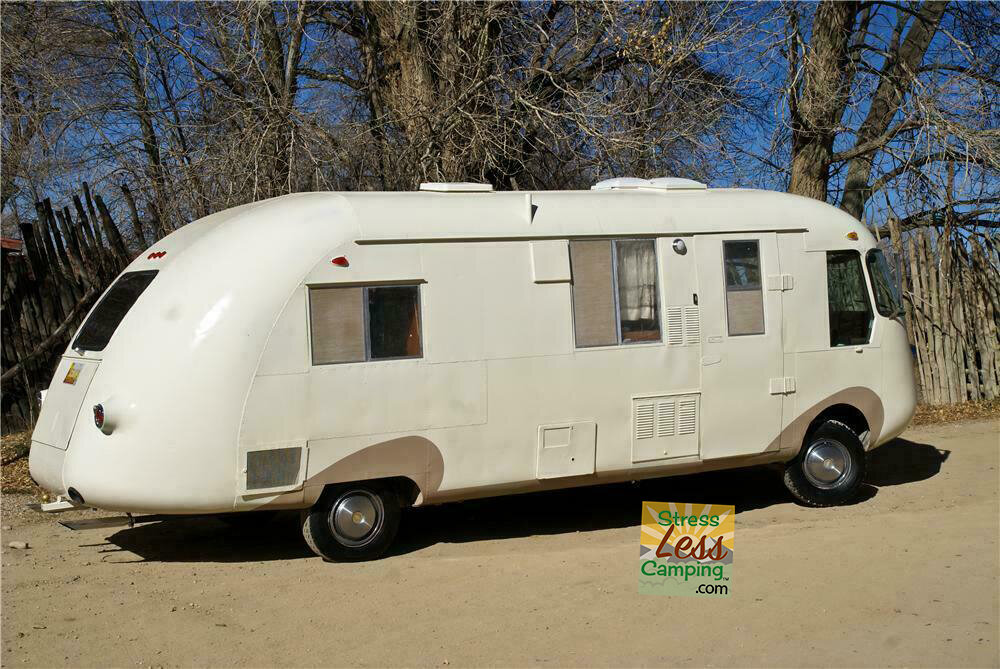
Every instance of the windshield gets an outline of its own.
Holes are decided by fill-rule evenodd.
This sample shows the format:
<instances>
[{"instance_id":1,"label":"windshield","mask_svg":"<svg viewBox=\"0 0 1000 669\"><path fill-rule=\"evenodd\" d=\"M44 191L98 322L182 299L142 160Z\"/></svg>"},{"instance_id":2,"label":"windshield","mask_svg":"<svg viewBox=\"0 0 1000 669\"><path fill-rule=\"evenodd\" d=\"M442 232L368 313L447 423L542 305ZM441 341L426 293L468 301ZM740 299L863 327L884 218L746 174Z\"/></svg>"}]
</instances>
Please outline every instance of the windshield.
<instances>
[{"instance_id":1,"label":"windshield","mask_svg":"<svg viewBox=\"0 0 1000 669\"><path fill-rule=\"evenodd\" d=\"M874 249L868 252L866 259L867 266L874 292L876 305L880 314L887 317L893 317L901 312L901 303L897 285L892 275L888 264L882 250Z\"/></svg>"}]
</instances>

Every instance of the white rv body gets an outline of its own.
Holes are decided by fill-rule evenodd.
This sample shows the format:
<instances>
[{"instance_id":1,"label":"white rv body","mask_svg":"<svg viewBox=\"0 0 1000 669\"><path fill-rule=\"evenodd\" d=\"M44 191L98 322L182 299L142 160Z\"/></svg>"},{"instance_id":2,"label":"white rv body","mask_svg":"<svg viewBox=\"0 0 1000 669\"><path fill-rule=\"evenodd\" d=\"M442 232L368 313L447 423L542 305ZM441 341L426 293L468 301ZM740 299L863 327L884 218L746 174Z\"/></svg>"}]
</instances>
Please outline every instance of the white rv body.
<instances>
[{"instance_id":1,"label":"white rv body","mask_svg":"<svg viewBox=\"0 0 1000 669\"><path fill-rule=\"evenodd\" d=\"M796 457L810 423L824 411L852 424L870 449L894 437L906 427L916 406L911 356L903 325L874 309L868 344L831 347L827 294L827 251L856 250L863 256L876 242L858 220L812 199L764 191L691 188L682 183L656 188L628 184L585 192L470 192L457 188L411 193L301 193L239 207L187 224L140 255L125 272L157 271L101 351L67 349L51 384L32 438L30 473L42 487L89 506L130 512L193 513L311 507L327 484L388 478L410 480L416 504L783 461ZM579 348L575 341L570 241L654 239L660 340ZM418 286L420 357L314 365L309 292L326 286ZM722 249L726 240L755 241L760 251L764 333L729 335ZM109 424L98 430L91 412L100 403ZM870 277L865 273L869 302L874 304Z\"/></svg>"}]
</instances>

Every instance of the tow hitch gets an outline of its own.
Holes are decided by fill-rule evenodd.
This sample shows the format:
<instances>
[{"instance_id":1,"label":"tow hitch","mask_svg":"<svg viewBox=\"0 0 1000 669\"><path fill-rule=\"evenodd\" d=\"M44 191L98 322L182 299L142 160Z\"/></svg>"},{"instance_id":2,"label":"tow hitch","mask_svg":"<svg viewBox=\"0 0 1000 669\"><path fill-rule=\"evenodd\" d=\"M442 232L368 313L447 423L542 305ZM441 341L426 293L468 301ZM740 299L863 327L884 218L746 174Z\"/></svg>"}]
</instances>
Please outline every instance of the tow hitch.
<instances>
[{"instance_id":1,"label":"tow hitch","mask_svg":"<svg viewBox=\"0 0 1000 669\"><path fill-rule=\"evenodd\" d=\"M61 495L54 500L40 503L29 503L27 507L38 512L49 513L60 513L76 509L86 509L91 508L86 506L77 504Z\"/></svg>"}]
</instances>

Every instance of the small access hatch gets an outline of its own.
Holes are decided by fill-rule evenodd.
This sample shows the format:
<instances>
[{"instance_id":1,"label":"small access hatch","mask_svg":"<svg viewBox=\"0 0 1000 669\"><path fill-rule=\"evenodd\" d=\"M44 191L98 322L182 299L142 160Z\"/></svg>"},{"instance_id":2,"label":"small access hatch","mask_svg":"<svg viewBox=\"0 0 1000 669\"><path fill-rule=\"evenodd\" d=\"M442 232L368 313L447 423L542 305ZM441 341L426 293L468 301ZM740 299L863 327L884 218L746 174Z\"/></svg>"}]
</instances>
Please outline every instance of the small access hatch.
<instances>
[{"instance_id":1,"label":"small access hatch","mask_svg":"<svg viewBox=\"0 0 1000 669\"><path fill-rule=\"evenodd\" d=\"M538 446L537 479L544 479L591 474L595 471L596 453L596 423L591 421L574 421L538 426Z\"/></svg>"}]
</instances>

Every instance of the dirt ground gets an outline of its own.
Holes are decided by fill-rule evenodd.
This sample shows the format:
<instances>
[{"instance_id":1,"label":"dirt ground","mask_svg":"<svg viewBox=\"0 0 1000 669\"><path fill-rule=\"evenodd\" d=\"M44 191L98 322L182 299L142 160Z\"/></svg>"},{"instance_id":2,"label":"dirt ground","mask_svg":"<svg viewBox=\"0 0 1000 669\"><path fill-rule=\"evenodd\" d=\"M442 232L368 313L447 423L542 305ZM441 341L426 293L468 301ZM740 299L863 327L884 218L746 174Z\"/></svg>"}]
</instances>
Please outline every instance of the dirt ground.
<instances>
[{"instance_id":1,"label":"dirt ground","mask_svg":"<svg viewBox=\"0 0 1000 669\"><path fill-rule=\"evenodd\" d=\"M2 577L2 666L469 666L689 665L704 666L999 666L1000 423L994 420L918 427L873 453L868 488L856 505L812 510L792 504L773 471L752 469L464 503L407 512L395 551L380 562L330 565L309 554L291 516L261 526L233 529L215 518L144 519L134 527L69 531L52 518L8 513L25 496L5 496ZM637 593L640 501L736 503L737 562L729 598L644 596ZM14 540L30 542L27 551L6 547Z\"/></svg>"}]
</instances>

